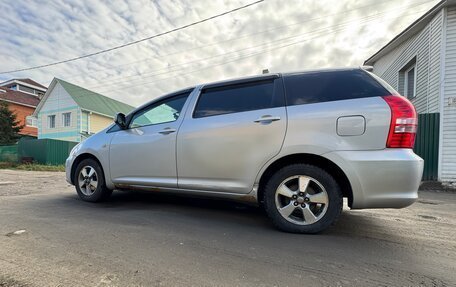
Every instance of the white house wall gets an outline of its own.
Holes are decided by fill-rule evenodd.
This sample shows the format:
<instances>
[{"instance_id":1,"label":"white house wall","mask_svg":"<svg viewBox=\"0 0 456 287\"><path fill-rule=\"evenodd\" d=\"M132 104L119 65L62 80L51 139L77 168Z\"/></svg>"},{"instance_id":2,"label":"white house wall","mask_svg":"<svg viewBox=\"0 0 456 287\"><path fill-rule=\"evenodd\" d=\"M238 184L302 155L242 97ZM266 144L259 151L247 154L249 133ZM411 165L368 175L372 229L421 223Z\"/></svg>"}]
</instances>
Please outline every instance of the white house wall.
<instances>
[{"instance_id":1,"label":"white house wall","mask_svg":"<svg viewBox=\"0 0 456 287\"><path fill-rule=\"evenodd\" d=\"M77 104L60 84L61 83L56 83L55 87L53 88L38 114L38 139L48 138L69 141L80 141L81 138L80 133L80 110ZM63 113L67 113L71 112L71 123L69 127L63 127ZM55 115L56 117L55 128L50 128L48 125L48 116Z\"/></svg>"},{"instance_id":2,"label":"white house wall","mask_svg":"<svg viewBox=\"0 0 456 287\"><path fill-rule=\"evenodd\" d=\"M442 35L443 19L443 11L438 13L426 27L393 50L379 59L374 64L374 73L378 75L385 80L396 89L399 90L399 72L416 56L416 69L417 73L416 88L416 96L413 101L418 113L430 113L439 112L440 74L440 55Z\"/></svg>"},{"instance_id":3,"label":"white house wall","mask_svg":"<svg viewBox=\"0 0 456 287\"><path fill-rule=\"evenodd\" d=\"M449 98L456 98L456 7L448 7L447 13L446 30L445 61L445 66L444 71L445 75L443 91L444 91L444 99L442 104L443 108L443 114L441 115L443 120L442 129L443 136L441 166L442 164L441 177L441 181L456 181L456 105L449 106Z\"/></svg>"},{"instance_id":4,"label":"white house wall","mask_svg":"<svg viewBox=\"0 0 456 287\"><path fill-rule=\"evenodd\" d=\"M392 66L395 65L395 62L405 50L409 47L411 42L417 38L413 37L405 41L397 47L385 55L375 62L374 67L374 73L382 77L389 74L391 73L387 73ZM399 77L391 77L388 79L382 78L387 80L389 84L393 86L397 89L398 85L397 81Z\"/></svg>"}]
</instances>

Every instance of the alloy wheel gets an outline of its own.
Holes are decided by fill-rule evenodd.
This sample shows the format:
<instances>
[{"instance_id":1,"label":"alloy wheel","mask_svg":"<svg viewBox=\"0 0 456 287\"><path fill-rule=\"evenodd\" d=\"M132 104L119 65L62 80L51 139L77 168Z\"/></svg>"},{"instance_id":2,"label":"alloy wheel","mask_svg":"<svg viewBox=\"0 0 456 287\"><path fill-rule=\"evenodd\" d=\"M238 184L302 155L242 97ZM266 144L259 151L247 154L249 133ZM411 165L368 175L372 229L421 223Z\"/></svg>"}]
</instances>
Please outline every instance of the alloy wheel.
<instances>
[{"instance_id":1,"label":"alloy wheel","mask_svg":"<svg viewBox=\"0 0 456 287\"><path fill-rule=\"evenodd\" d=\"M303 175L297 175L285 179L278 187L275 194L275 201L276 207L282 217L293 224L302 225L310 225L320 220L325 214L328 209L329 200L327 191L319 181L311 177Z\"/></svg>"},{"instance_id":2,"label":"alloy wheel","mask_svg":"<svg viewBox=\"0 0 456 287\"><path fill-rule=\"evenodd\" d=\"M81 192L86 196L91 196L96 190L98 186L98 177L97 173L93 167L89 166L84 166L80 171L78 177L78 182Z\"/></svg>"}]
</instances>

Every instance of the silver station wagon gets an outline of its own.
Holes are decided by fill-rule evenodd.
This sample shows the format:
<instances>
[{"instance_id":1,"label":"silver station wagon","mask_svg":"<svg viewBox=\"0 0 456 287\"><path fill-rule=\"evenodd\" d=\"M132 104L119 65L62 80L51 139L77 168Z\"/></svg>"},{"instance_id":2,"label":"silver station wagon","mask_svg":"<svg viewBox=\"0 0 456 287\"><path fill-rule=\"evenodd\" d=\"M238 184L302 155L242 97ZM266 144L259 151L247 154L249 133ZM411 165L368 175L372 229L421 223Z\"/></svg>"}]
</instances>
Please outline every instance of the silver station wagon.
<instances>
[{"instance_id":1,"label":"silver station wagon","mask_svg":"<svg viewBox=\"0 0 456 287\"><path fill-rule=\"evenodd\" d=\"M335 223L342 212L344 196L352 209L382 208L401 208L411 205L416 199L423 168L423 160L412 151L418 122L414 106L378 77L361 68L353 68L264 75L200 85L163 96L140 107L127 115L117 113L115 123L79 144L72 150L66 163L66 180L75 186L79 196L83 201L98 202L109 197L114 189L158 191L252 202L264 208L274 225L283 231L301 233L317 233Z\"/></svg>"}]
</instances>

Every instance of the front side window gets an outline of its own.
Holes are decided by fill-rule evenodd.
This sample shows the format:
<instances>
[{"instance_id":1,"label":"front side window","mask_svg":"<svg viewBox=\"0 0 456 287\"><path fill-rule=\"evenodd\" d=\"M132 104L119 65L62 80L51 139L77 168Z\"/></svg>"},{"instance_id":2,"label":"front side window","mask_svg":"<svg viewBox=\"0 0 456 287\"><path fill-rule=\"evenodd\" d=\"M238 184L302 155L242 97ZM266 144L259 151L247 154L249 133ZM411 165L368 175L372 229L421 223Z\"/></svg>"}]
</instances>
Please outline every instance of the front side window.
<instances>
[{"instance_id":1,"label":"front side window","mask_svg":"<svg viewBox=\"0 0 456 287\"><path fill-rule=\"evenodd\" d=\"M130 128L136 128L144 126L159 124L164 123L172 122L177 120L184 105L188 97L189 93L185 93L162 101L147 108L135 114L130 123Z\"/></svg>"},{"instance_id":2,"label":"front side window","mask_svg":"<svg viewBox=\"0 0 456 287\"><path fill-rule=\"evenodd\" d=\"M275 106L274 97L274 80L266 80L257 82L239 84L227 86L204 89L202 91L195 110L193 117L198 118L234 113L271 108Z\"/></svg>"},{"instance_id":3,"label":"front side window","mask_svg":"<svg viewBox=\"0 0 456 287\"><path fill-rule=\"evenodd\" d=\"M55 128L56 116L54 115L49 115L48 118L48 128Z\"/></svg>"},{"instance_id":4,"label":"front side window","mask_svg":"<svg viewBox=\"0 0 456 287\"><path fill-rule=\"evenodd\" d=\"M65 127L69 127L71 124L71 114L69 111L68 113L64 113L62 114L62 118L63 126Z\"/></svg>"}]
</instances>

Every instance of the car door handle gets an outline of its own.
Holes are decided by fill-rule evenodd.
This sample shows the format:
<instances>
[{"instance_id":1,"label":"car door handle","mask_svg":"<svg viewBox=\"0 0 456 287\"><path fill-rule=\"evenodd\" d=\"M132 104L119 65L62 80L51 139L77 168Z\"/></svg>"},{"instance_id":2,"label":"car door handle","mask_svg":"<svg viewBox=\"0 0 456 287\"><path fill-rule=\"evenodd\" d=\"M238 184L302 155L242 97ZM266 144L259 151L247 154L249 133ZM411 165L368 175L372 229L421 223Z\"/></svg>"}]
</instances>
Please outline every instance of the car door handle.
<instances>
[{"instance_id":1,"label":"car door handle","mask_svg":"<svg viewBox=\"0 0 456 287\"><path fill-rule=\"evenodd\" d=\"M275 121L279 121L281 118L278 116L274 116L266 115L264 116L263 116L259 118L254 121L256 123L269 123Z\"/></svg>"},{"instance_id":2,"label":"car door handle","mask_svg":"<svg viewBox=\"0 0 456 287\"><path fill-rule=\"evenodd\" d=\"M166 128L158 132L159 133L165 135L176 132L176 129L168 128Z\"/></svg>"}]
</instances>

